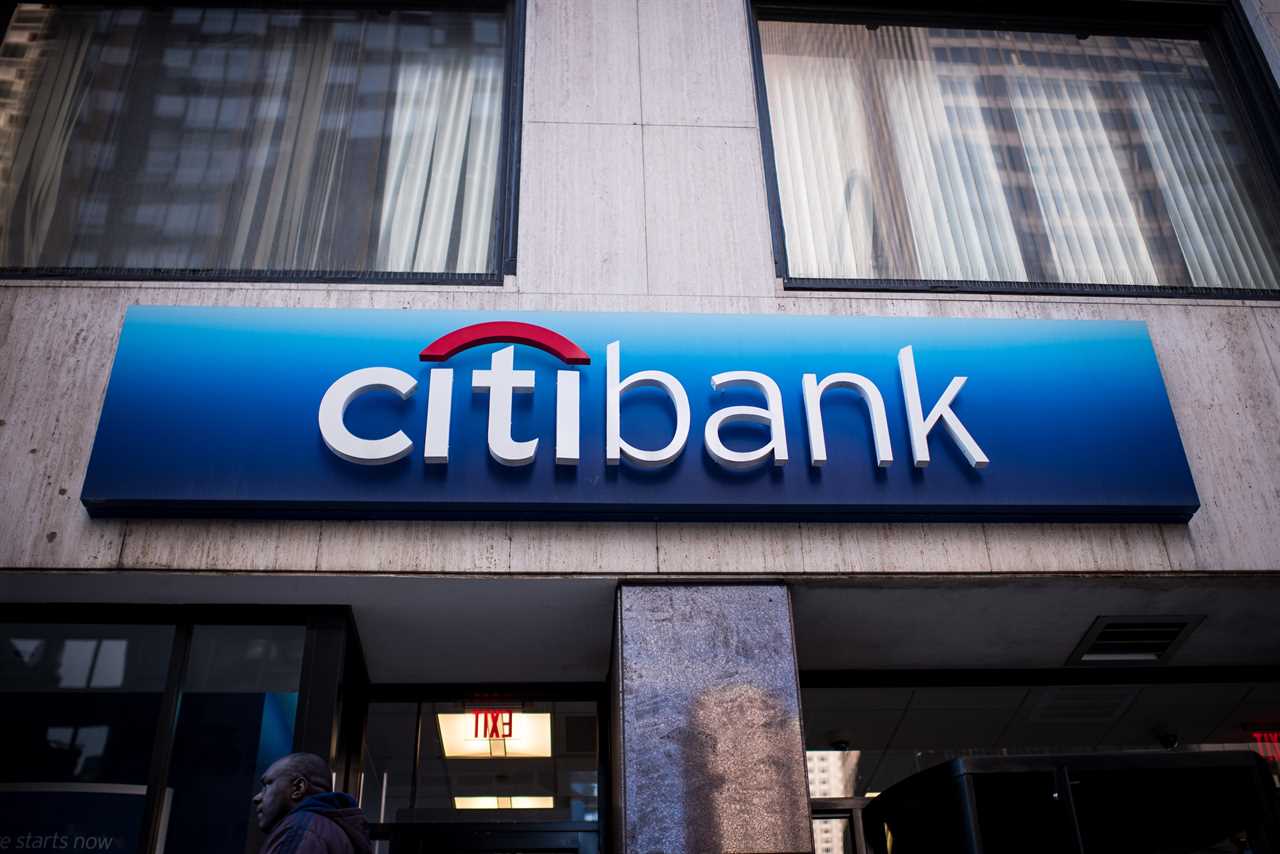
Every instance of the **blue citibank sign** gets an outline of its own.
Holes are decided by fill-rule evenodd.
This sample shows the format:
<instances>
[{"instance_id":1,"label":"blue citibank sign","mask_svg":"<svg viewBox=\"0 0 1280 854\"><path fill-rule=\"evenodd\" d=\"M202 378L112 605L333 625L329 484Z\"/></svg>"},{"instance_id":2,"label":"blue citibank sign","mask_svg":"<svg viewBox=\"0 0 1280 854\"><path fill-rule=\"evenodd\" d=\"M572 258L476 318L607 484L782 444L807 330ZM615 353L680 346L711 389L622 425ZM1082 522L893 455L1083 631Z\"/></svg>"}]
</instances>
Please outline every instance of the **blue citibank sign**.
<instances>
[{"instance_id":1,"label":"blue citibank sign","mask_svg":"<svg viewBox=\"0 0 1280 854\"><path fill-rule=\"evenodd\" d=\"M133 307L127 313L81 497L91 515L504 518L1186 521L1200 505L1146 326L1136 322L711 315Z\"/></svg>"}]
</instances>

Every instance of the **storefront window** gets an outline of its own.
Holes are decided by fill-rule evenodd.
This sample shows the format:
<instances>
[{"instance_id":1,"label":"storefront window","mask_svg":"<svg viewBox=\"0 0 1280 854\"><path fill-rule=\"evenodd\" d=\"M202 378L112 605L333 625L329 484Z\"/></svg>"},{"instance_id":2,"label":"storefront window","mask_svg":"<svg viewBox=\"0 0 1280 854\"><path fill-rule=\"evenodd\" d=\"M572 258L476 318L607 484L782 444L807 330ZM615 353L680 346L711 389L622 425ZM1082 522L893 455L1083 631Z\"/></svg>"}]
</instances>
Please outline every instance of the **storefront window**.
<instances>
[{"instance_id":1,"label":"storefront window","mask_svg":"<svg viewBox=\"0 0 1280 854\"><path fill-rule=\"evenodd\" d=\"M174 634L172 626L104 625L28 625L0 624L0 785L0 845L11 850L32 846L32 840L66 839L65 848L108 840L110 850L136 850L147 791L147 777L155 740Z\"/></svg>"},{"instance_id":2,"label":"storefront window","mask_svg":"<svg viewBox=\"0 0 1280 854\"><path fill-rule=\"evenodd\" d=\"M1280 684L1208 683L1204 684L1096 684L1078 685L804 687L803 691L810 794L814 799L846 799L860 827L862 809L887 789L955 758L1116 754L1133 752L1188 753L1251 750L1266 759L1274 772L1277 756L1259 722L1280 720ZM1138 793L1164 791L1170 784L1154 780L1122 785L1123 772L1136 779L1140 772L1104 769L1074 775L1080 793L1126 791L1132 804ZM999 803L1002 813L1010 814L1009 804L1054 785L1051 770L1044 781L1029 775L983 779L982 786L1008 789L989 793L988 805ZM834 854L864 850L840 843L830 825L815 821L815 837ZM1232 819L1224 798L1205 791L1201 819ZM1110 796L1077 802L1080 820L1103 814ZM1017 823L992 821L1016 836ZM1147 847L1114 849L1146 852ZM1004 850L1025 850L1015 845ZM1108 827L1115 822L1097 820Z\"/></svg>"},{"instance_id":3,"label":"storefront window","mask_svg":"<svg viewBox=\"0 0 1280 854\"><path fill-rule=\"evenodd\" d=\"M191 854L216 854L243 851L254 825L250 799L258 789L258 781L271 762L292 751L305 632L303 626L196 626L193 631L190 656L182 693L169 779L170 812L166 849Z\"/></svg>"}]
</instances>

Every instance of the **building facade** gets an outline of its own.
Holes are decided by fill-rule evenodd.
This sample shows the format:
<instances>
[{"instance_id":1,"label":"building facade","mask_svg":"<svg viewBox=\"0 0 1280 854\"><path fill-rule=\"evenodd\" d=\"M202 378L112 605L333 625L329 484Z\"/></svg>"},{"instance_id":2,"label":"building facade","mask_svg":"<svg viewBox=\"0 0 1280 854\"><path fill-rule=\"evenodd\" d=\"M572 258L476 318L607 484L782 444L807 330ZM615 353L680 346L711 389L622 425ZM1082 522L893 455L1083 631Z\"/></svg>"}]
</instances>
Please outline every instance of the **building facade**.
<instances>
[{"instance_id":1,"label":"building facade","mask_svg":"<svg viewBox=\"0 0 1280 854\"><path fill-rule=\"evenodd\" d=\"M1280 720L1280 286L1274 196L1280 158L1280 7L1253 1L1049 9L875 8L711 0L524 0L471 10L422 4L389 10L15 6L0 55L0 230L0 621L8 647L0 681L11 767L0 772L0 845L157 852L252 851L261 842L248 805L265 763L294 748L323 754L374 825L380 851L863 852L862 807L891 786L956 756L1252 750L1271 763ZM506 434L499 439L460 367L443 455L454 473L427 508L376 491L394 464L433 470L431 429L343 398L337 424L402 425L412 445L359 467L315 423L321 395L299 390L308 421L258 439L286 385L214 399L205 377L262 375L276 382L393 327L422 321L413 351L471 323L524 322L561 331L587 350L582 423L596 417L611 339L622 340L622 370L768 371L825 334L856 342L894 324L1005 365L1022 357L987 337L996 320L1088 338L1111 322L1139 322L1157 368L1153 406L1172 412L1174 455L1156 455L1155 428L1118 396L1093 401L1100 429L1078 447L1109 447L1105 470L1058 471L1061 495L1033 486L1002 505L980 492L1002 459L973 421L1035 409L1031 391L976 411L980 375L931 417L955 368L937 381L917 344L917 398L873 375L889 406L890 478L956 478L947 498L886 509L809 504L804 489L839 489L841 445L829 420L830 465L819 478L799 385L783 386L791 459L773 443L753 490L788 478L801 493L759 502L700 494L761 437L730 432L716 457L696 387L679 474L627 474L669 435L673 391L620 411L624 425L656 416L664 427L609 461L604 408L567 464L548 408L539 450L503 460L500 440L533 411L506 388ZM1069 418L1116 367L1069 349L1038 363L1034 385ZM538 475L560 485L566 465L599 490L620 479L634 489L603 507L536 493ZM302 447L333 489L272 504L275 485L293 478L285 448ZM195 363L196 332L224 321L245 349ZM1009 437L1008 448L1074 460L1071 432ZM871 448L875 416L867 391L837 416ZM1110 496L1074 511L1063 495L1096 477ZM212 400L228 420L194 440L181 435ZM1186 460L1194 507L1160 478ZM262 453L237 469L239 431ZM895 344L884 377L907 376Z\"/></svg>"}]
</instances>

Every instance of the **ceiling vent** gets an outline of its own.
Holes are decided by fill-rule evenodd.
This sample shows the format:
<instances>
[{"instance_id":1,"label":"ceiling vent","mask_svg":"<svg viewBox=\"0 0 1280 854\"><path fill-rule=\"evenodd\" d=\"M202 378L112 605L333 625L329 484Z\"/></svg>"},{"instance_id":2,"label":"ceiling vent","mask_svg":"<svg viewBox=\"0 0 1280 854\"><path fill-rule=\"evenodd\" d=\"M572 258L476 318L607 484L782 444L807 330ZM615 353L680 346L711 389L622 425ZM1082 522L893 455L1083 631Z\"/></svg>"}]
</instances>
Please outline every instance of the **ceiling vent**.
<instances>
[{"instance_id":1,"label":"ceiling vent","mask_svg":"<svg viewBox=\"0 0 1280 854\"><path fill-rule=\"evenodd\" d=\"M1040 724L1085 726L1111 724L1120 719L1136 697L1139 689L1129 686L1059 686L1045 689L1029 717L1033 723Z\"/></svg>"},{"instance_id":2,"label":"ceiling vent","mask_svg":"<svg viewBox=\"0 0 1280 854\"><path fill-rule=\"evenodd\" d=\"M1179 615L1175 616L1103 616L1096 620L1068 659L1066 665L1156 665L1165 664L1203 619L1203 615Z\"/></svg>"}]
</instances>

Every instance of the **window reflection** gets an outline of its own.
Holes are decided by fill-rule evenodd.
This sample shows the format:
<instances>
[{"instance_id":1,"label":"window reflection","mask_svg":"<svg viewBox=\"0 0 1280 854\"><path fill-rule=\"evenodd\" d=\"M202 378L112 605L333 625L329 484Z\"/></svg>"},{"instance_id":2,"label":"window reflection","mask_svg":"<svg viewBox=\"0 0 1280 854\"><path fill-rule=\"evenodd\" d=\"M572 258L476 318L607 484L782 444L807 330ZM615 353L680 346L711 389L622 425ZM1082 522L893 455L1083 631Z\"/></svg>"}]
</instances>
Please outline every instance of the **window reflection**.
<instances>
[{"instance_id":1,"label":"window reflection","mask_svg":"<svg viewBox=\"0 0 1280 854\"><path fill-rule=\"evenodd\" d=\"M1142 751L1198 753L1251 750L1267 760L1280 791L1280 753L1259 722L1280 721L1280 683L1187 684L806 687L802 688L810 793L813 798L853 798L856 820L860 809L887 789L920 772L961 757L1091 754ZM1171 797L1178 786L1145 778L1141 785L1123 782L1113 770L1083 776L1074 791L1080 798L1080 815L1105 827L1118 826L1107 811L1117 804L1133 807L1149 801L1154 811L1161 797ZM1207 821L1206 851L1233 851L1221 837L1222 828L1232 824L1209 821L1231 816L1233 791L1224 782L1220 792L1203 791L1195 795ZM1005 821L1011 851L1025 850L1026 837L1015 832L1022 826ZM1150 847L1107 847L1098 850L1147 851ZM1025 785L1011 784L1011 795L1030 791ZM823 838L834 838L830 825L824 825Z\"/></svg>"},{"instance_id":2,"label":"window reflection","mask_svg":"<svg viewBox=\"0 0 1280 854\"><path fill-rule=\"evenodd\" d=\"M761 21L760 37L790 275L805 278L884 278L1220 287L1274 289L1280 268L1280 248L1267 183L1217 81L1209 54L1199 41L957 29Z\"/></svg>"},{"instance_id":3,"label":"window reflection","mask_svg":"<svg viewBox=\"0 0 1280 854\"><path fill-rule=\"evenodd\" d=\"M144 784L172 641L173 629L165 626L23 625L0 625L0 745L6 760L0 763L0 781L28 783L87 782ZM79 693L93 696L92 701L70 699Z\"/></svg>"},{"instance_id":4,"label":"window reflection","mask_svg":"<svg viewBox=\"0 0 1280 854\"><path fill-rule=\"evenodd\" d=\"M6 46L16 68L9 91L0 90L0 264L7 266L491 273L496 267L494 228L505 70L505 27L502 15L455 10L236 9L47 7L20 4Z\"/></svg>"},{"instance_id":5,"label":"window reflection","mask_svg":"<svg viewBox=\"0 0 1280 854\"><path fill-rule=\"evenodd\" d=\"M292 751L305 632L304 626L195 626L175 737L169 784L172 794L171 818L167 849L188 854L218 854L225 851L243 851L253 829L249 803L268 764Z\"/></svg>"}]
</instances>

